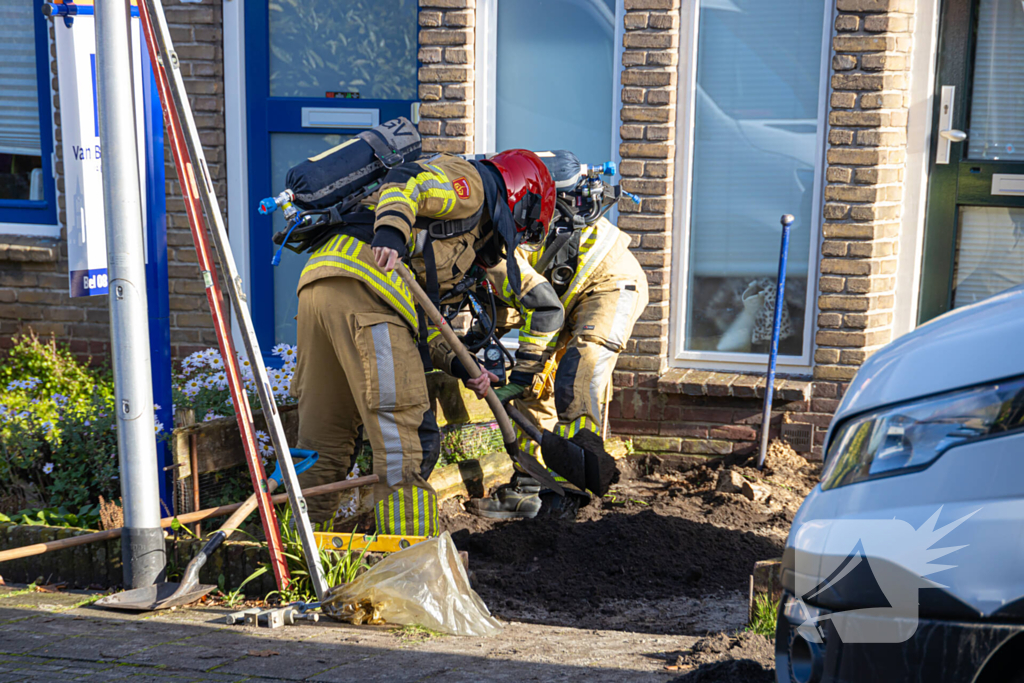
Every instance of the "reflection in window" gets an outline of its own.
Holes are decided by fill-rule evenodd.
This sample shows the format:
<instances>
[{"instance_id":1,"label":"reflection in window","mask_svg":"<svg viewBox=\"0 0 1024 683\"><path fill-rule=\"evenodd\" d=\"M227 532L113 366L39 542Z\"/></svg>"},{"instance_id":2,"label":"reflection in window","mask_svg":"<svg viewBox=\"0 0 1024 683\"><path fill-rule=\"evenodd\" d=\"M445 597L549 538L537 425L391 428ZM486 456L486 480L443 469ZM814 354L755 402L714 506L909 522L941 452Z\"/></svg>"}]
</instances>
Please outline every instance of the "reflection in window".
<instances>
[{"instance_id":1,"label":"reflection in window","mask_svg":"<svg viewBox=\"0 0 1024 683\"><path fill-rule=\"evenodd\" d=\"M416 0L275 0L269 4L270 46L270 96L275 97L326 97L328 93L339 93L363 99L416 100L417 83L418 9Z\"/></svg>"},{"instance_id":2,"label":"reflection in window","mask_svg":"<svg viewBox=\"0 0 1024 683\"><path fill-rule=\"evenodd\" d=\"M811 229L815 222L813 192L819 161L816 157L820 103L823 9L820 0L701 0L698 44L687 314L685 348L692 351L766 352L770 343L781 232L779 217L788 212L796 217L791 236L779 352L785 355L802 355Z\"/></svg>"},{"instance_id":3,"label":"reflection in window","mask_svg":"<svg viewBox=\"0 0 1024 683\"><path fill-rule=\"evenodd\" d=\"M4 2L0 7L0 63L3 73L2 105L0 109L0 199L45 201L40 138L40 127L34 23L37 6L26 0L21 2Z\"/></svg>"}]
</instances>

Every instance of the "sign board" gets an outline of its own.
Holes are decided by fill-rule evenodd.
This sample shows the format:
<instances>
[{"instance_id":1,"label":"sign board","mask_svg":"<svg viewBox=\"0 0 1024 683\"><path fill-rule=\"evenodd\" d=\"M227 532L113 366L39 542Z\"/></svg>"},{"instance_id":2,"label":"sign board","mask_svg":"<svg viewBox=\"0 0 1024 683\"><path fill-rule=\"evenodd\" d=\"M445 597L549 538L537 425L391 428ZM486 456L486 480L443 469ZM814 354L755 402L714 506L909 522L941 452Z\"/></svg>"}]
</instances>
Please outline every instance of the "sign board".
<instances>
[{"instance_id":1,"label":"sign board","mask_svg":"<svg viewBox=\"0 0 1024 683\"><path fill-rule=\"evenodd\" d=\"M57 59L64 175L64 193L66 209L69 267L70 297L104 295L108 293L107 270L101 164L102 148L99 132L96 81L95 29L91 3L79 3L78 14L70 28L60 19L54 22ZM142 49L137 7L132 7L131 31L137 138L139 151L140 188L146 188L144 95L142 84ZM146 233L145 224L139 228Z\"/></svg>"}]
</instances>

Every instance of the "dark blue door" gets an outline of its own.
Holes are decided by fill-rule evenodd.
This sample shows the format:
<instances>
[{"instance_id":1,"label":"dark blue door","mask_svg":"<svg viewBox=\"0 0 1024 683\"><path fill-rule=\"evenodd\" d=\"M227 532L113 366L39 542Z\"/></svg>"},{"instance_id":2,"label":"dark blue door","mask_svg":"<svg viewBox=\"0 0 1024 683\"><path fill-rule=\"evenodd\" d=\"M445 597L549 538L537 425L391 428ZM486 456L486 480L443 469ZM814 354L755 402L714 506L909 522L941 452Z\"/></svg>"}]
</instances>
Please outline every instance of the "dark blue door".
<instances>
[{"instance_id":1,"label":"dark blue door","mask_svg":"<svg viewBox=\"0 0 1024 683\"><path fill-rule=\"evenodd\" d=\"M283 191L286 171L304 159L324 152L356 133L399 116L409 117L417 92L417 0L251 0L245 4L247 110L251 257L252 315L261 346L266 349L279 342L295 344L296 284L306 256L285 251L279 267L270 266L274 248L270 236L284 227L280 211L269 218L254 210L260 199Z\"/></svg>"}]
</instances>

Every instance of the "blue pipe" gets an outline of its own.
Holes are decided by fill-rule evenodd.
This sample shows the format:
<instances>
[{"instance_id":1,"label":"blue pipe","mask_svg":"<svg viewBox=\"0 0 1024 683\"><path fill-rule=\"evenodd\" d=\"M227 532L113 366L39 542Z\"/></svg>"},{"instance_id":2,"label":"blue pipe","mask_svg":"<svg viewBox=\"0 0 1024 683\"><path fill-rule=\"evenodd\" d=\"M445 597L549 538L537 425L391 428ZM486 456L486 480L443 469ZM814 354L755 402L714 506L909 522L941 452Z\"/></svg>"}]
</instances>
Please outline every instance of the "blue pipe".
<instances>
[{"instance_id":1,"label":"blue pipe","mask_svg":"<svg viewBox=\"0 0 1024 683\"><path fill-rule=\"evenodd\" d=\"M789 242L791 226L795 219L793 215L786 214L781 217L782 234L773 324L763 408L760 448L757 468L762 470L767 452L776 365L783 307Z\"/></svg>"}]
</instances>

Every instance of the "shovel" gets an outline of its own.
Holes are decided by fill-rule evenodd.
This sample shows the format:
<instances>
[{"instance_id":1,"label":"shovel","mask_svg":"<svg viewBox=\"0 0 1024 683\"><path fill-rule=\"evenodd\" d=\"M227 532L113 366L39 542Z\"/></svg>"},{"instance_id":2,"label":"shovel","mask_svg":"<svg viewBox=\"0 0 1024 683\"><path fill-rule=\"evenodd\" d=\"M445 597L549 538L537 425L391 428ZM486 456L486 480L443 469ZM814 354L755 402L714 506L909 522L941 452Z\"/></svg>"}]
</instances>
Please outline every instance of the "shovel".
<instances>
[{"instance_id":1,"label":"shovel","mask_svg":"<svg viewBox=\"0 0 1024 683\"><path fill-rule=\"evenodd\" d=\"M564 490L543 465L532 456L519 450L515 433L504 407L492 388L488 388L486 400L500 428L505 448L514 462L543 486L552 490L560 495L564 495ZM432 302L405 265L400 263L396 270L430 320L439 330L462 364L474 379L482 374L479 365Z\"/></svg>"},{"instance_id":2,"label":"shovel","mask_svg":"<svg viewBox=\"0 0 1024 683\"><path fill-rule=\"evenodd\" d=\"M167 582L121 592L99 599L95 605L112 609L143 611L153 611L190 604L212 591L217 586L199 583L199 573L209 557L234 530L257 508L257 498L254 493L239 507L211 537L195 557L190 561L183 574L181 583ZM318 460L318 452L291 448L292 453L307 456L295 465L296 474L304 472ZM272 493L280 483L282 475L279 462L273 473L267 480L267 494Z\"/></svg>"},{"instance_id":3,"label":"shovel","mask_svg":"<svg viewBox=\"0 0 1024 683\"><path fill-rule=\"evenodd\" d=\"M547 430L541 430L536 427L519 411L513 406L509 405L506 409L509 416L528 437L540 445L545 464L579 489L591 491L602 497L619 478L619 472L615 460L605 451L602 438L586 430L582 430L571 440L557 435Z\"/></svg>"}]
</instances>

